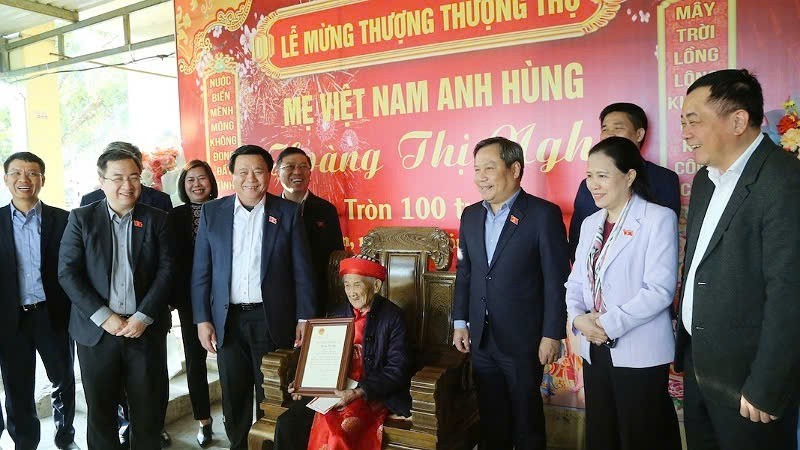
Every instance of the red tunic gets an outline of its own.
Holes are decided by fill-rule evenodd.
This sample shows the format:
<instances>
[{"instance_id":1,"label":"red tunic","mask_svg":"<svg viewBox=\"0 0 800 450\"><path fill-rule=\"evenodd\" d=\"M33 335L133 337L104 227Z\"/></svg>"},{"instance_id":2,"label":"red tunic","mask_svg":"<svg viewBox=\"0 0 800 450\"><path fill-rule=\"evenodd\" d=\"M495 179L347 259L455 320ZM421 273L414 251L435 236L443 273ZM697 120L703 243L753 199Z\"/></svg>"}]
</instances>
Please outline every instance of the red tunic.
<instances>
[{"instance_id":1,"label":"red tunic","mask_svg":"<svg viewBox=\"0 0 800 450\"><path fill-rule=\"evenodd\" d=\"M368 402L363 398L359 398L340 410L331 410L324 415L316 413L309 440L308 450L381 450L383 426L387 411L382 402ZM349 369L349 377L359 382L364 373L363 362L363 345L365 328L367 319L366 314L354 309L354 347Z\"/></svg>"}]
</instances>

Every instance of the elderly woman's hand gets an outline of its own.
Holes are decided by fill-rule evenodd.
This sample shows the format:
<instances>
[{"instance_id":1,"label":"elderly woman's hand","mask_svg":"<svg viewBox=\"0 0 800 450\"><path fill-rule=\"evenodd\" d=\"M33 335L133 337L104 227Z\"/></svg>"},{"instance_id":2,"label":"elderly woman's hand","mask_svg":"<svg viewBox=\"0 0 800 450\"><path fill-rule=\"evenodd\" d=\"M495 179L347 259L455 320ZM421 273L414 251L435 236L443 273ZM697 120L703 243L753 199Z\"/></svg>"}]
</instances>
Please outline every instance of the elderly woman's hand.
<instances>
[{"instance_id":1,"label":"elderly woman's hand","mask_svg":"<svg viewBox=\"0 0 800 450\"><path fill-rule=\"evenodd\" d=\"M341 391L339 390L335 390L335 395L341 399L333 406L338 410L341 410L350 403L364 396L364 391L360 387L355 389L349 389Z\"/></svg>"},{"instance_id":2,"label":"elderly woman's hand","mask_svg":"<svg viewBox=\"0 0 800 450\"><path fill-rule=\"evenodd\" d=\"M295 392L294 385L294 381L292 381L288 386L287 391L291 396L292 399L296 401L301 399L302 395L293 393Z\"/></svg>"}]
</instances>

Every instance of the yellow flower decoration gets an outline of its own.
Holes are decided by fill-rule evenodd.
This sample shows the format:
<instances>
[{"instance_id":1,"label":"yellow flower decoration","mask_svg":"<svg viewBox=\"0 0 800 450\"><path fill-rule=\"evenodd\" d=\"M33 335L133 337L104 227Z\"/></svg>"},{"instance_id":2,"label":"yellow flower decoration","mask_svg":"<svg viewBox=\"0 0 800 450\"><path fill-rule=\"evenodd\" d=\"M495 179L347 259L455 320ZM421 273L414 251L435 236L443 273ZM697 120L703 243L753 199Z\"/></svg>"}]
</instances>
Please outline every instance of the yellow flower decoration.
<instances>
[{"instance_id":1,"label":"yellow flower decoration","mask_svg":"<svg viewBox=\"0 0 800 450\"><path fill-rule=\"evenodd\" d=\"M780 142L784 149L791 151L798 151L800 148L800 129L796 128L793 128L786 131L781 137Z\"/></svg>"}]
</instances>

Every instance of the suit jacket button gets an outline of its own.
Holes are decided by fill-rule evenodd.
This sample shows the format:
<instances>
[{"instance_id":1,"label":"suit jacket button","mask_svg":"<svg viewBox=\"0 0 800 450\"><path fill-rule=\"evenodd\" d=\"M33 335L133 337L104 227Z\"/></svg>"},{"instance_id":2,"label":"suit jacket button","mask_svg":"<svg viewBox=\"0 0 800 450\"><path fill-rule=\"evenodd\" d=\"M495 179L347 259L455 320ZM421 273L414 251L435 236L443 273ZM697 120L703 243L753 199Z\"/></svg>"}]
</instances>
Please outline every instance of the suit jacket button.
<instances>
[{"instance_id":1,"label":"suit jacket button","mask_svg":"<svg viewBox=\"0 0 800 450\"><path fill-rule=\"evenodd\" d=\"M228 304L225 304L224 307L225 310L228 310L229 306Z\"/></svg>"}]
</instances>

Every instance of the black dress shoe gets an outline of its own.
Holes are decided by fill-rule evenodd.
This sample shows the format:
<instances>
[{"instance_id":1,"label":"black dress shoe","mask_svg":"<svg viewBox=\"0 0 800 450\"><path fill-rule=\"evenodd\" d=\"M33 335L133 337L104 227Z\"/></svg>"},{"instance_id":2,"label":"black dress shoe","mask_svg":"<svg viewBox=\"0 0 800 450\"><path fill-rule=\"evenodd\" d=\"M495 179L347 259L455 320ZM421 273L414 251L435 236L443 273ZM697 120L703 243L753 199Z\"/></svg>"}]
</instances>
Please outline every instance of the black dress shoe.
<instances>
[{"instance_id":1,"label":"black dress shoe","mask_svg":"<svg viewBox=\"0 0 800 450\"><path fill-rule=\"evenodd\" d=\"M166 430L162 430L160 433L161 448L165 448L171 446L172 443L171 438L169 434Z\"/></svg>"},{"instance_id":2,"label":"black dress shoe","mask_svg":"<svg viewBox=\"0 0 800 450\"><path fill-rule=\"evenodd\" d=\"M79 446L76 443L72 442L64 445L57 445L57 449L58 448L62 450L81 450Z\"/></svg>"},{"instance_id":3,"label":"black dress shoe","mask_svg":"<svg viewBox=\"0 0 800 450\"><path fill-rule=\"evenodd\" d=\"M200 447L204 448L210 444L212 440L213 435L212 428L212 423L207 425L202 425L200 426L197 434L196 439Z\"/></svg>"}]
</instances>

